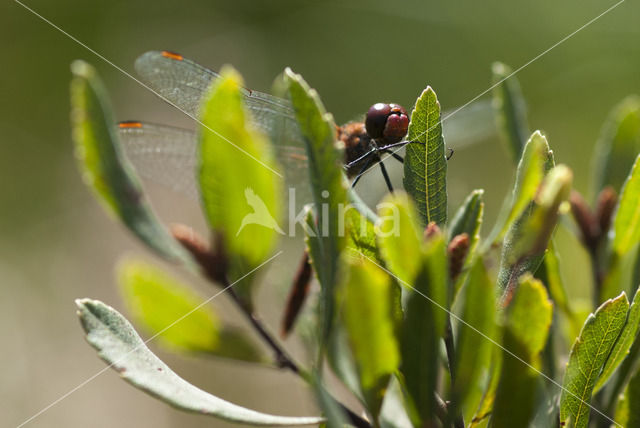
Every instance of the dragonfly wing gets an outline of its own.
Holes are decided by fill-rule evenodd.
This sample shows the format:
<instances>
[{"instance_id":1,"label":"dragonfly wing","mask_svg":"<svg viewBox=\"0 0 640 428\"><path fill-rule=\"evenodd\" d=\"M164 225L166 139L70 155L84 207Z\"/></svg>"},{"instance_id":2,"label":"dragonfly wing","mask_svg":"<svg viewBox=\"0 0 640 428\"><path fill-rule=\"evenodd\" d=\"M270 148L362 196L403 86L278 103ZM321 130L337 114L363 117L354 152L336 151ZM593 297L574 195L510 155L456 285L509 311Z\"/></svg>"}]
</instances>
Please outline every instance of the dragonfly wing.
<instances>
[{"instance_id":1,"label":"dragonfly wing","mask_svg":"<svg viewBox=\"0 0 640 428\"><path fill-rule=\"evenodd\" d=\"M199 192L196 180L197 156L197 135L192 131L170 126L139 122L124 122L119 125L119 134L126 156L132 163L139 174L144 178L184 194L195 200L199 199ZM275 146L275 153L279 166L279 170L283 172L288 193L284 197L289 198L289 188L295 188L296 208L310 202L310 193L308 178L307 158L303 148L292 146Z\"/></svg>"},{"instance_id":2,"label":"dragonfly wing","mask_svg":"<svg viewBox=\"0 0 640 428\"><path fill-rule=\"evenodd\" d=\"M199 110L202 98L214 80L220 78L219 74L177 54L164 51L149 51L139 57L135 63L136 70L144 82L162 98L195 119L199 118ZM275 146L297 146L302 147L303 141L294 114L292 106L288 100L260 92L242 88L246 106L251 114L251 120L254 126L269 136Z\"/></svg>"},{"instance_id":3,"label":"dragonfly wing","mask_svg":"<svg viewBox=\"0 0 640 428\"><path fill-rule=\"evenodd\" d=\"M194 132L189 130L168 126L137 122L128 123L120 123L119 134L127 158L132 162L136 170L142 177L177 191L197 200L198 196L198 190L195 177L196 159L196 136Z\"/></svg>"}]
</instances>

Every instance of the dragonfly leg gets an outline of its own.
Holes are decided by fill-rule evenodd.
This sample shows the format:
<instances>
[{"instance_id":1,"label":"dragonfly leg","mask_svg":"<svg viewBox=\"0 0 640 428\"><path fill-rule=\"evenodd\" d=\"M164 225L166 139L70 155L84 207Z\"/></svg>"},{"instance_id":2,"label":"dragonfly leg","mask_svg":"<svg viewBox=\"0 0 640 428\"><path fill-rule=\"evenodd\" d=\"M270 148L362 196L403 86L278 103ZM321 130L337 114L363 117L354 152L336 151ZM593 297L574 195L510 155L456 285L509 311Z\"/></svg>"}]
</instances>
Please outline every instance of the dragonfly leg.
<instances>
[{"instance_id":1,"label":"dragonfly leg","mask_svg":"<svg viewBox=\"0 0 640 428\"><path fill-rule=\"evenodd\" d=\"M404 161L403 157L390 150L384 150L384 152L390 155L401 163L405 162Z\"/></svg>"},{"instance_id":2,"label":"dragonfly leg","mask_svg":"<svg viewBox=\"0 0 640 428\"><path fill-rule=\"evenodd\" d=\"M354 188L360 179L368 169L372 163L373 159L372 157L369 157L363 166L360 170L352 183L351 187Z\"/></svg>"},{"instance_id":3,"label":"dragonfly leg","mask_svg":"<svg viewBox=\"0 0 640 428\"><path fill-rule=\"evenodd\" d=\"M392 192L393 194L393 187L387 171L382 160L377 163L379 164L384 178L387 186L391 194Z\"/></svg>"},{"instance_id":4,"label":"dragonfly leg","mask_svg":"<svg viewBox=\"0 0 640 428\"><path fill-rule=\"evenodd\" d=\"M447 152L446 159L447 161L451 159L454 153L454 150L451 148L447 148L448 154Z\"/></svg>"},{"instance_id":5,"label":"dragonfly leg","mask_svg":"<svg viewBox=\"0 0 640 428\"><path fill-rule=\"evenodd\" d=\"M345 164L345 168L348 169L352 167L356 164L373 155L377 153L379 150L374 148L374 149L357 158L356 159Z\"/></svg>"}]
</instances>

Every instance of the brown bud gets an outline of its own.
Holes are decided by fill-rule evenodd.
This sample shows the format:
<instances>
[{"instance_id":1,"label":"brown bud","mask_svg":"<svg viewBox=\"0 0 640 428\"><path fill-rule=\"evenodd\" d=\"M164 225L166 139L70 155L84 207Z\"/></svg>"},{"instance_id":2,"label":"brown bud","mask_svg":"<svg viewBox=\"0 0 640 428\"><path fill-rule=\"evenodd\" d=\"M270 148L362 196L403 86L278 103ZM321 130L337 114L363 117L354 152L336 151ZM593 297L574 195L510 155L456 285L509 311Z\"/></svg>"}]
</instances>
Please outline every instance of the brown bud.
<instances>
[{"instance_id":1,"label":"brown bud","mask_svg":"<svg viewBox=\"0 0 640 428\"><path fill-rule=\"evenodd\" d=\"M598 222L600 230L600 237L606 235L610 227L617 201L617 195L615 190L611 187L606 187L599 193L596 208L596 218Z\"/></svg>"},{"instance_id":2,"label":"brown bud","mask_svg":"<svg viewBox=\"0 0 640 428\"><path fill-rule=\"evenodd\" d=\"M455 281L461 272L467 255L469 250L470 241L467 233L463 233L452 238L448 246L447 250L449 262L449 275L451 280Z\"/></svg>"},{"instance_id":3,"label":"brown bud","mask_svg":"<svg viewBox=\"0 0 640 428\"><path fill-rule=\"evenodd\" d=\"M206 241L197 234L194 229L188 226L180 224L176 224L171 226L171 232L174 238L186 249L190 252L205 274L211 279L220 283L226 283L227 267L226 257L221 249L221 237L216 240L219 249L212 251Z\"/></svg>"},{"instance_id":4,"label":"brown bud","mask_svg":"<svg viewBox=\"0 0 640 428\"><path fill-rule=\"evenodd\" d=\"M572 214L581 232L583 242L587 247L592 248L596 245L600 232L599 224L596 220L586 202L579 192L573 190L570 195L569 199Z\"/></svg>"},{"instance_id":5,"label":"brown bud","mask_svg":"<svg viewBox=\"0 0 640 428\"><path fill-rule=\"evenodd\" d=\"M432 221L432 222L429 223L425 229L424 234L424 239L427 240L437 234L440 233L440 229L436 223Z\"/></svg>"},{"instance_id":6,"label":"brown bud","mask_svg":"<svg viewBox=\"0 0 640 428\"><path fill-rule=\"evenodd\" d=\"M292 285L288 298L281 330L281 337L285 338L290 332L302 308L308 294L311 282L312 265L311 267L308 253L305 251Z\"/></svg>"}]
</instances>

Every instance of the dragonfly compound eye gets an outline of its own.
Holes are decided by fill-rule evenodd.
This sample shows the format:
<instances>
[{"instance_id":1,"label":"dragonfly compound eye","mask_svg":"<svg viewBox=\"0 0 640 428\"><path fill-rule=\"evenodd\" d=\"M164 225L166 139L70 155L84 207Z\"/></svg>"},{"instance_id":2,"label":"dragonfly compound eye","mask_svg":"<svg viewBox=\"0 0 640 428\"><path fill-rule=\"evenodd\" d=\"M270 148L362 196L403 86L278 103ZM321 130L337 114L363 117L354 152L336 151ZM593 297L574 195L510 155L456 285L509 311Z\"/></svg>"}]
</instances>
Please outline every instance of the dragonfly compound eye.
<instances>
[{"instance_id":1,"label":"dragonfly compound eye","mask_svg":"<svg viewBox=\"0 0 640 428\"><path fill-rule=\"evenodd\" d=\"M365 123L367 134L374 139L383 139L385 143L390 144L401 141L407 132L409 120L406 110L401 106L397 104L376 103L370 108L366 116Z\"/></svg>"}]
</instances>

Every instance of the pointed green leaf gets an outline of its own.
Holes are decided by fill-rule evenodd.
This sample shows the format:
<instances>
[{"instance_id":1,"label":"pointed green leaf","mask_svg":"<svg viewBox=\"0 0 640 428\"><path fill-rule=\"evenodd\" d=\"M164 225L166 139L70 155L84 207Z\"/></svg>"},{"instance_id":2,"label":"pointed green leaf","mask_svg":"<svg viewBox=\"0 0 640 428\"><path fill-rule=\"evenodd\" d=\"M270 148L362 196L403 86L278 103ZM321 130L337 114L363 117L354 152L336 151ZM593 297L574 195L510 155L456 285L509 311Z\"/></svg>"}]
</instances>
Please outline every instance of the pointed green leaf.
<instances>
[{"instance_id":1,"label":"pointed green leaf","mask_svg":"<svg viewBox=\"0 0 640 428\"><path fill-rule=\"evenodd\" d=\"M343 154L336 142L336 128L331 114L327 113L316 91L310 88L301 76L294 73L289 69L285 69L285 78L288 91L305 144L309 165L309 171L318 228L320 235L318 241L318 250L314 266L322 289L322 331L323 343L328 338L334 315L335 284L337 280L338 262L340 255L346 244L345 236L339 234L340 218L340 206L346 205L347 195L343 170Z\"/></svg>"},{"instance_id":2,"label":"pointed green leaf","mask_svg":"<svg viewBox=\"0 0 640 428\"><path fill-rule=\"evenodd\" d=\"M526 107L519 83L516 77L512 76L513 72L508 66L499 62L495 62L492 67L493 79L493 104L496 111L497 124L503 141L506 145L514 163L520 158L526 141L530 133L527 120Z\"/></svg>"},{"instance_id":3,"label":"pointed green leaf","mask_svg":"<svg viewBox=\"0 0 640 428\"><path fill-rule=\"evenodd\" d=\"M532 368L538 366L539 356L547 340L552 320L552 304L549 299L544 285L530 275L526 275L520 278L519 284L512 301L507 309L507 315L503 341L504 348L500 379L494 405L492 417L492 426L497 428L502 427L527 426L532 418L536 407L535 397L539 371Z\"/></svg>"},{"instance_id":4,"label":"pointed green leaf","mask_svg":"<svg viewBox=\"0 0 640 428\"><path fill-rule=\"evenodd\" d=\"M395 337L391 296L392 289L390 276L376 265L364 258L349 257L346 262L346 277L341 289L340 303L345 325L360 377L361 387L370 412L375 418L379 412L383 396L391 374L397 370L399 362L398 344Z\"/></svg>"},{"instance_id":5,"label":"pointed green leaf","mask_svg":"<svg viewBox=\"0 0 640 428\"><path fill-rule=\"evenodd\" d=\"M79 310L78 314L88 342L98 351L98 355L125 380L134 386L167 403L180 410L217 417L228 421L251 425L273 426L316 425L323 422L323 418L313 417L289 417L269 415L248 409L223 400L198 388L181 378L156 356L149 349L128 321L119 312L99 301L87 299L80 299L76 301Z\"/></svg>"},{"instance_id":6,"label":"pointed green leaf","mask_svg":"<svg viewBox=\"0 0 640 428\"><path fill-rule=\"evenodd\" d=\"M139 260L126 260L119 266L118 273L120 287L126 304L136 321L145 327L150 334L157 335L158 340L164 345L177 350L209 354L236 359L256 362L263 361L259 350L249 338L234 328L224 327L218 317L209 306L203 306L203 300L187 287L158 268ZM179 323L172 325L179 318Z\"/></svg>"},{"instance_id":7,"label":"pointed green leaf","mask_svg":"<svg viewBox=\"0 0 640 428\"><path fill-rule=\"evenodd\" d=\"M350 202L339 216L344 219L344 226L338 233L343 233L344 228L347 238L346 247L354 252L375 260L380 262L379 248L376 241L375 224L378 220L377 215L369 209L354 191L350 190L349 195Z\"/></svg>"},{"instance_id":8,"label":"pointed green leaf","mask_svg":"<svg viewBox=\"0 0 640 428\"><path fill-rule=\"evenodd\" d=\"M435 399L433 393L438 386L439 344L444 332L447 314L448 271L446 253L446 243L442 234L438 233L427 240L423 253L422 263L414 281L403 285L411 288L406 297L405 318L401 333L401 344L402 362L400 371L402 375L404 387L408 395L407 400L411 419L415 425L427 425L435 418Z\"/></svg>"},{"instance_id":9,"label":"pointed green leaf","mask_svg":"<svg viewBox=\"0 0 640 428\"><path fill-rule=\"evenodd\" d=\"M618 192L627 177L626 173L632 166L633 161L640 151L640 97L634 95L627 98L614 107L603 127L594 154L594 168L596 172L594 176L594 195L607 186L611 186Z\"/></svg>"},{"instance_id":10,"label":"pointed green leaf","mask_svg":"<svg viewBox=\"0 0 640 428\"><path fill-rule=\"evenodd\" d=\"M440 106L435 93L431 87L427 87L420 96L411 115L411 120L408 130L407 140L417 142L407 145L404 167L404 188L414 200L424 227L431 222L441 225L446 224L447 214L447 197L446 180L447 164L445 156L445 144L442 132L442 126L440 114Z\"/></svg>"},{"instance_id":11,"label":"pointed green leaf","mask_svg":"<svg viewBox=\"0 0 640 428\"><path fill-rule=\"evenodd\" d=\"M530 208L526 211L511 225L504 241L498 283L501 289L509 291L509 286L514 284L518 277L526 271L535 272L542 261L545 250L551 237L558 219L560 205L568 198L571 188L573 177L571 170L562 164L551 170L543 182Z\"/></svg>"},{"instance_id":12,"label":"pointed green leaf","mask_svg":"<svg viewBox=\"0 0 640 428\"><path fill-rule=\"evenodd\" d=\"M500 225L494 243L503 239L508 230L530 204L543 180L544 177L552 165L552 157L547 140L539 131L535 131L531 136L524 147L523 153L517 168L516 180L511 198L511 202L508 214L504 217L504 221L499 220L496 226Z\"/></svg>"},{"instance_id":13,"label":"pointed green leaf","mask_svg":"<svg viewBox=\"0 0 640 428\"><path fill-rule=\"evenodd\" d=\"M275 244L277 233L283 233L277 222L280 218L280 201L282 181L270 150L267 138L251 127L241 91L243 81L237 72L228 67L221 70L221 78L217 79L204 98L201 119L203 125L199 130L199 156L198 177L204 212L210 228L221 235L225 249L231 261L241 266L237 270L243 273L257 266L269 256Z\"/></svg>"},{"instance_id":14,"label":"pointed green leaf","mask_svg":"<svg viewBox=\"0 0 640 428\"><path fill-rule=\"evenodd\" d=\"M552 300L554 303L567 317L572 318L575 316L570 306L566 291L560 270L560 260L553 240L550 240L542 265L536 274L547 287Z\"/></svg>"},{"instance_id":15,"label":"pointed green leaf","mask_svg":"<svg viewBox=\"0 0 640 428\"><path fill-rule=\"evenodd\" d=\"M71 85L71 123L76 156L85 181L108 212L119 219L125 226L145 244L159 255L169 260L186 262L191 265L191 258L177 241L173 239L166 229L155 216L132 167L124 156L115 126L115 122L105 89L94 68L83 61L75 61L72 65L73 79Z\"/></svg>"},{"instance_id":16,"label":"pointed green leaf","mask_svg":"<svg viewBox=\"0 0 640 428\"><path fill-rule=\"evenodd\" d=\"M587 426L589 421L591 394L603 367L625 323L629 306L626 294L622 293L618 298L608 300L599 307L594 314L589 315L579 336L574 343L571 350L563 382L563 390L560 402L560 422L567 424L570 419L573 427L581 428Z\"/></svg>"},{"instance_id":17,"label":"pointed green leaf","mask_svg":"<svg viewBox=\"0 0 640 428\"><path fill-rule=\"evenodd\" d=\"M469 250L468 254L472 255L480 237L480 229L482 225L484 209L484 200L483 202L484 189L473 190L465 200L454 216L450 223L448 240L465 232L470 237Z\"/></svg>"},{"instance_id":18,"label":"pointed green leaf","mask_svg":"<svg viewBox=\"0 0 640 428\"><path fill-rule=\"evenodd\" d=\"M417 273L421 266L422 232L418 225L419 220L413 203L406 193L398 192L386 197L379 205L377 231L377 235L382 257L393 274L399 278L401 283L412 285Z\"/></svg>"},{"instance_id":19,"label":"pointed green leaf","mask_svg":"<svg viewBox=\"0 0 640 428\"><path fill-rule=\"evenodd\" d=\"M482 400L483 388L482 379L489 371L491 353L493 345L486 337L493 338L495 333L496 294L494 285L489 277L481 257L477 256L470 269L466 282L460 292L459 297L461 304L460 317L464 322L457 323L456 351L455 382L453 388L453 402L462 408L465 414L473 414Z\"/></svg>"},{"instance_id":20,"label":"pointed green leaf","mask_svg":"<svg viewBox=\"0 0 640 428\"><path fill-rule=\"evenodd\" d=\"M618 207L614 218L613 227L614 233L611 244L612 250L620 257L631 250L640 240L640 156L638 156L628 177L622 189Z\"/></svg>"},{"instance_id":21,"label":"pointed green leaf","mask_svg":"<svg viewBox=\"0 0 640 428\"><path fill-rule=\"evenodd\" d=\"M608 357L596 384L594 388L594 394L604 385L629 353L629 351L637 335L640 328L640 290L638 290L635 295L629 310L626 323L612 349Z\"/></svg>"}]
</instances>

